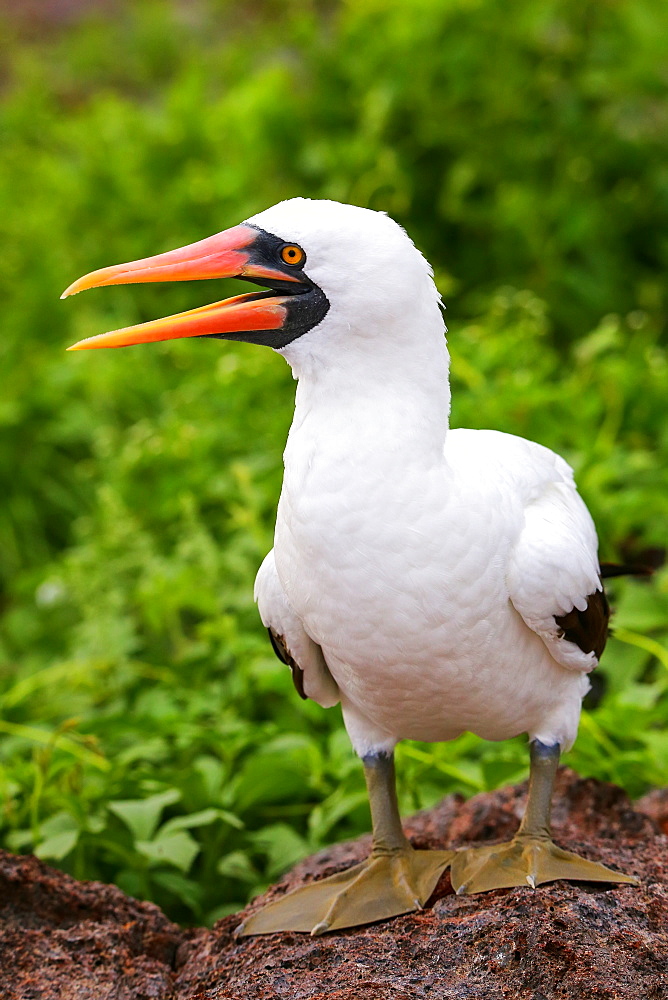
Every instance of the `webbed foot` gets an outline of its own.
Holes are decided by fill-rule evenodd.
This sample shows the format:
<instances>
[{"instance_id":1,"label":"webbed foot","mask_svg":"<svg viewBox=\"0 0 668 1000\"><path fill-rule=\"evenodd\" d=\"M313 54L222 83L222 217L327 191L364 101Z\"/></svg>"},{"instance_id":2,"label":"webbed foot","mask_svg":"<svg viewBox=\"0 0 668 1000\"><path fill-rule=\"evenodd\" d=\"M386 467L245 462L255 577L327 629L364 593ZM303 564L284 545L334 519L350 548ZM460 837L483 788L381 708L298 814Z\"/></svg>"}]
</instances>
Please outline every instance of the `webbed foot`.
<instances>
[{"instance_id":1,"label":"webbed foot","mask_svg":"<svg viewBox=\"0 0 668 1000\"><path fill-rule=\"evenodd\" d=\"M424 905L434 889L440 876L455 855L453 851L416 850L408 845L403 850L386 853L372 853L369 858L349 869L297 889L270 903L249 918L236 932L241 936L287 931L309 932L314 936L340 929L374 922L419 909Z\"/></svg>"},{"instance_id":2,"label":"webbed foot","mask_svg":"<svg viewBox=\"0 0 668 1000\"><path fill-rule=\"evenodd\" d=\"M548 837L519 834L508 843L458 850L451 866L451 876L453 887L458 894L470 894L508 887L530 886L534 888L539 884L561 879L568 880L616 882L638 885L638 880L631 876L620 873L560 848Z\"/></svg>"}]
</instances>

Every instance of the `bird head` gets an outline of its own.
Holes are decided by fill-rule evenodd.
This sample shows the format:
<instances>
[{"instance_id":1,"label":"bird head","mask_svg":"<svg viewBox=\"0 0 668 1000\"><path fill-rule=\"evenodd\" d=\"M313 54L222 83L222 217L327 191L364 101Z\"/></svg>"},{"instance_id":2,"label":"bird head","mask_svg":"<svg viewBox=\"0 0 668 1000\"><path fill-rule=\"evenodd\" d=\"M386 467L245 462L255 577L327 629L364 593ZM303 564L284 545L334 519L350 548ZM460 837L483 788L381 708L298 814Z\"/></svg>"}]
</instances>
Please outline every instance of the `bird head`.
<instances>
[{"instance_id":1,"label":"bird head","mask_svg":"<svg viewBox=\"0 0 668 1000\"><path fill-rule=\"evenodd\" d=\"M438 314L438 295L431 276L431 269L402 228L384 213L334 202L295 198L278 204L235 227L182 248L124 264L99 269L73 282L62 297L95 287L119 284L232 277L261 285L262 289L164 318L94 336L73 345L70 350L116 347L188 337L212 337L263 344L289 356L297 345L309 341L309 350L318 354L332 350L332 344L372 338L381 331L387 336L398 318L426 306Z\"/></svg>"}]
</instances>

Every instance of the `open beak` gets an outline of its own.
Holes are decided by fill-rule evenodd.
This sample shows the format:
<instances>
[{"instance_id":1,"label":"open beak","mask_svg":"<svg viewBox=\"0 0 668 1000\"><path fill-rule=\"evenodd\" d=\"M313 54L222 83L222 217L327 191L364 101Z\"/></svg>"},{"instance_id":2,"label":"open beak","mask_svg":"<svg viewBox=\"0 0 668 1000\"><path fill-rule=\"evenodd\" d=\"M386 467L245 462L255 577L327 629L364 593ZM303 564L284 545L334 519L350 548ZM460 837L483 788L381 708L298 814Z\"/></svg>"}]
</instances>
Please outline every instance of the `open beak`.
<instances>
[{"instance_id":1,"label":"open beak","mask_svg":"<svg viewBox=\"0 0 668 1000\"><path fill-rule=\"evenodd\" d=\"M287 306L292 292L300 290L300 279L263 261L259 246L261 232L252 226L244 224L179 249L132 262L99 269L77 280L63 292L62 298L90 288L119 284L234 277L250 280L274 289L245 294L164 318L91 337L75 344L67 350L80 350L123 346L181 338L211 335L234 339L261 339L262 332L281 330L287 319ZM277 290L288 293L277 295Z\"/></svg>"}]
</instances>

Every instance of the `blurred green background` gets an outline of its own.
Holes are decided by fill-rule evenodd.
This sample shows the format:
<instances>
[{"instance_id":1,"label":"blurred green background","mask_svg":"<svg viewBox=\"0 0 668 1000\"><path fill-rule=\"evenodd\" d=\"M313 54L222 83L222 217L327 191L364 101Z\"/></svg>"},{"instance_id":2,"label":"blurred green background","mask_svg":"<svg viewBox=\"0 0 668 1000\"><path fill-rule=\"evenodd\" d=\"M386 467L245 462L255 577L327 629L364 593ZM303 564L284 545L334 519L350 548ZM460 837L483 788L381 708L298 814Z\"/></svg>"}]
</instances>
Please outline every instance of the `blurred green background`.
<instances>
[{"instance_id":1,"label":"blurred green background","mask_svg":"<svg viewBox=\"0 0 668 1000\"><path fill-rule=\"evenodd\" d=\"M282 358L253 346L189 341L114 352L65 354L65 346L83 337L221 298L233 289L199 284L102 289L63 303L58 295L75 277L99 266L156 253L219 231L287 196L328 197L390 211L432 261L448 308L453 367L453 423L522 433L559 451L572 463L600 530L602 558L662 562L668 519L665 320L668 253L668 6L645 0L516 0L448 0L239 3L203 0L102 4L25 1L18 12L3 8L0 48L0 281L2 309L0 423L0 835L9 850L34 852L80 877L113 880L133 894L158 901L176 920L207 923L232 910L306 852L369 827L362 777L335 711L298 701L287 670L273 657L252 602L252 578L270 542L294 386ZM661 568L651 582L619 581L611 587L618 626L597 676L603 680L567 762L583 773L619 782L634 796L664 781L668 762L668 575ZM527 761L523 739L492 746L467 735L450 745L402 745L397 756L403 810L432 805L444 792L472 793L523 777Z\"/></svg>"}]
</instances>

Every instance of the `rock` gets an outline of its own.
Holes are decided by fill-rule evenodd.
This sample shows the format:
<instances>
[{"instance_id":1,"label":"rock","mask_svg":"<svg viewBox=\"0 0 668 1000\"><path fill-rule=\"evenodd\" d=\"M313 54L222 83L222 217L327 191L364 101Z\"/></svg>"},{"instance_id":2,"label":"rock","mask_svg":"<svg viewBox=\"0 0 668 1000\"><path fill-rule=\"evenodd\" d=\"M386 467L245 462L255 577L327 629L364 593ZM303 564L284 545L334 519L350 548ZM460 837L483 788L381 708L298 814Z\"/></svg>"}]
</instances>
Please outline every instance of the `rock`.
<instances>
[{"instance_id":1,"label":"rock","mask_svg":"<svg viewBox=\"0 0 668 1000\"><path fill-rule=\"evenodd\" d=\"M115 887L95 882L81 882L50 868L31 856L14 856L0 850L0 999L5 1000L88 1000L169 1000L173 997L173 971L175 955L184 932L168 920L155 905L134 900Z\"/></svg>"},{"instance_id":2,"label":"rock","mask_svg":"<svg viewBox=\"0 0 668 1000\"><path fill-rule=\"evenodd\" d=\"M155 906L130 899L114 887L76 881L31 858L0 854L0 997L4 1000L149 1000L302 1000L536 1000L668 1000L668 930L667 839L659 826L668 812L668 793L651 793L634 809L619 789L560 771L554 811L554 837L566 847L641 877L641 887L561 883L462 897L454 896L446 872L425 910L380 924L318 938L293 933L241 939L233 937L242 915L227 917L210 930L183 931L171 924ZM433 847L507 838L517 827L526 792L523 785L481 795L463 803L452 795L434 809L412 817L405 826L415 846ZM300 884L343 868L361 859L369 849L369 837L327 849L307 859L246 911Z\"/></svg>"},{"instance_id":3,"label":"rock","mask_svg":"<svg viewBox=\"0 0 668 1000\"><path fill-rule=\"evenodd\" d=\"M668 835L668 789L655 789L647 794L635 803L635 809L651 817L662 832Z\"/></svg>"}]
</instances>

